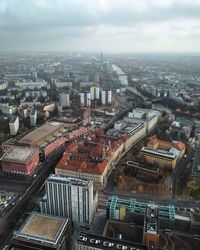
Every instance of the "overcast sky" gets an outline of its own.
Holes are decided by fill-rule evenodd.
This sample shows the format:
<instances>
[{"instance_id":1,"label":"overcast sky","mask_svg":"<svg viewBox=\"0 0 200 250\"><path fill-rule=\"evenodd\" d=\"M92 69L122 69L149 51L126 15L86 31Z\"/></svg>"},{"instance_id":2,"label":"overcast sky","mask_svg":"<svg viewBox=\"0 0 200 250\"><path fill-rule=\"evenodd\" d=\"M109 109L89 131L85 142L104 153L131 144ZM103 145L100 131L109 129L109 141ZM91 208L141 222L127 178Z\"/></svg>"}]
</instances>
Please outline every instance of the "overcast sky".
<instances>
[{"instance_id":1,"label":"overcast sky","mask_svg":"<svg viewBox=\"0 0 200 250\"><path fill-rule=\"evenodd\" d=\"M200 52L200 0L0 0L0 51L82 51L91 52L95 51L112 52Z\"/></svg>"}]
</instances>

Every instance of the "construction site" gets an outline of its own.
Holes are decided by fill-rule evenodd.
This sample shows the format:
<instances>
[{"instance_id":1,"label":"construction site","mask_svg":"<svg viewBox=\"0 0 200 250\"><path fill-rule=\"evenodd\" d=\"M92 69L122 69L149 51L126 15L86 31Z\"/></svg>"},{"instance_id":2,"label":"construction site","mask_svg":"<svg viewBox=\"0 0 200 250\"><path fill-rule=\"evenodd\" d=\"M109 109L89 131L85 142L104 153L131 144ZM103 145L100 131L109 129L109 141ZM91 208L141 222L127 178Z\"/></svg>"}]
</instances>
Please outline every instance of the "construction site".
<instances>
[{"instance_id":1,"label":"construction site","mask_svg":"<svg viewBox=\"0 0 200 250\"><path fill-rule=\"evenodd\" d=\"M171 174L172 170L169 168L161 168L156 164L147 163L144 158L144 157L140 155L140 151L144 144L146 143L147 139L143 140L133 147L120 161L116 167L114 171L114 188L119 190L123 190L140 193L157 196L157 195L166 197L170 195L171 183Z\"/></svg>"}]
</instances>

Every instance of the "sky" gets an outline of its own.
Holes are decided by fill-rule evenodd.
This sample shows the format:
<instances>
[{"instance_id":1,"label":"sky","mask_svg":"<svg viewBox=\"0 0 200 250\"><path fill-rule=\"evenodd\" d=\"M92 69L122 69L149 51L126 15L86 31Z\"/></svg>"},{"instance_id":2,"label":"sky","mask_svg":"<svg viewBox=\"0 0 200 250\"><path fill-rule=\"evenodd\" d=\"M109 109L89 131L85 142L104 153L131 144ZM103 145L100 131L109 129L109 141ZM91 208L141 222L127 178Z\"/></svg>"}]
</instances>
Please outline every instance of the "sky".
<instances>
[{"instance_id":1,"label":"sky","mask_svg":"<svg viewBox=\"0 0 200 250\"><path fill-rule=\"evenodd\" d=\"M0 52L13 51L26 51L79 52L103 52L107 53L152 52L200 52L200 0L0 0Z\"/></svg>"}]
</instances>

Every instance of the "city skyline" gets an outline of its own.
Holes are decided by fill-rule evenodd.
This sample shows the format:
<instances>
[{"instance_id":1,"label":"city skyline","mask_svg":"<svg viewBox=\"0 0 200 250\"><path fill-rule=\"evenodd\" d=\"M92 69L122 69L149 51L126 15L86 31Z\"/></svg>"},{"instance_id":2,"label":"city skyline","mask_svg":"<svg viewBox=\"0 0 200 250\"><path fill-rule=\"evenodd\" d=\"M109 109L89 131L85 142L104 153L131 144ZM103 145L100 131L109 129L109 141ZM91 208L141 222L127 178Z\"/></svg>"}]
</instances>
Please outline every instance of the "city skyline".
<instances>
[{"instance_id":1,"label":"city skyline","mask_svg":"<svg viewBox=\"0 0 200 250\"><path fill-rule=\"evenodd\" d=\"M0 52L25 51L47 51L86 52L103 51L106 53L117 53L176 52L200 52L200 0L170 0L166 1L156 0L151 1L147 0L135 1L126 0L122 1L118 0L98 0L94 1L88 0L79 0L75 2L67 0L50 1L44 0L34 0L22 1L16 0L8 1L3 0L0 4L0 31L2 35L0 43Z\"/></svg>"}]
</instances>

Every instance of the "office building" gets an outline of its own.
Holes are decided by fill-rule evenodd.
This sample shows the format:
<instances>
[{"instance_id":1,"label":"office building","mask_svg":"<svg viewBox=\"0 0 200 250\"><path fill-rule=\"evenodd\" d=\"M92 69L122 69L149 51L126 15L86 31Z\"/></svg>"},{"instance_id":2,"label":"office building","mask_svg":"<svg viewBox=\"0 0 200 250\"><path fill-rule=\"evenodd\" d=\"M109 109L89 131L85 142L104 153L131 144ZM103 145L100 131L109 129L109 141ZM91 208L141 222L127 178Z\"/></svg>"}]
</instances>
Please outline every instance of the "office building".
<instances>
[{"instance_id":1,"label":"office building","mask_svg":"<svg viewBox=\"0 0 200 250\"><path fill-rule=\"evenodd\" d=\"M131 215L134 219L135 220L133 222L140 225L144 225L145 218L148 212L147 207L150 206L150 207L156 205L153 203L144 202L136 201L138 200L132 198L130 199L122 199L117 196L113 196L108 198L107 207L107 218L111 220L125 221L129 221L128 219ZM175 212L175 207L172 205L157 205L158 212L156 212L157 219L159 223L159 228L170 229L174 229L175 227L175 221L177 218Z\"/></svg>"},{"instance_id":2,"label":"office building","mask_svg":"<svg viewBox=\"0 0 200 250\"><path fill-rule=\"evenodd\" d=\"M93 186L93 182L74 178L57 176L58 175L50 175L46 181L45 186L46 194L40 202L40 208L42 213L44 213L64 217L71 218L72 222L74 226L79 226L90 227L97 207L97 194L94 195Z\"/></svg>"},{"instance_id":3,"label":"office building","mask_svg":"<svg viewBox=\"0 0 200 250\"><path fill-rule=\"evenodd\" d=\"M14 136L15 135L16 135L19 129L19 117L17 116L13 116L10 122L9 121L10 134Z\"/></svg>"},{"instance_id":4,"label":"office building","mask_svg":"<svg viewBox=\"0 0 200 250\"><path fill-rule=\"evenodd\" d=\"M71 249L70 245L71 235L71 222L69 219L37 213L33 212L22 225L20 229L16 232L13 238L12 243L9 249L16 249L42 250L46 249L51 250L67 250Z\"/></svg>"},{"instance_id":5,"label":"office building","mask_svg":"<svg viewBox=\"0 0 200 250\"><path fill-rule=\"evenodd\" d=\"M160 167L169 167L174 168L176 165L177 161L181 159L183 156L185 152L185 144L181 142L175 142L175 143L167 141L157 139L156 137L152 137L150 141L148 142L147 147L143 147L141 151L141 155L144 157L145 161L146 161L152 164L156 164Z\"/></svg>"}]
</instances>

